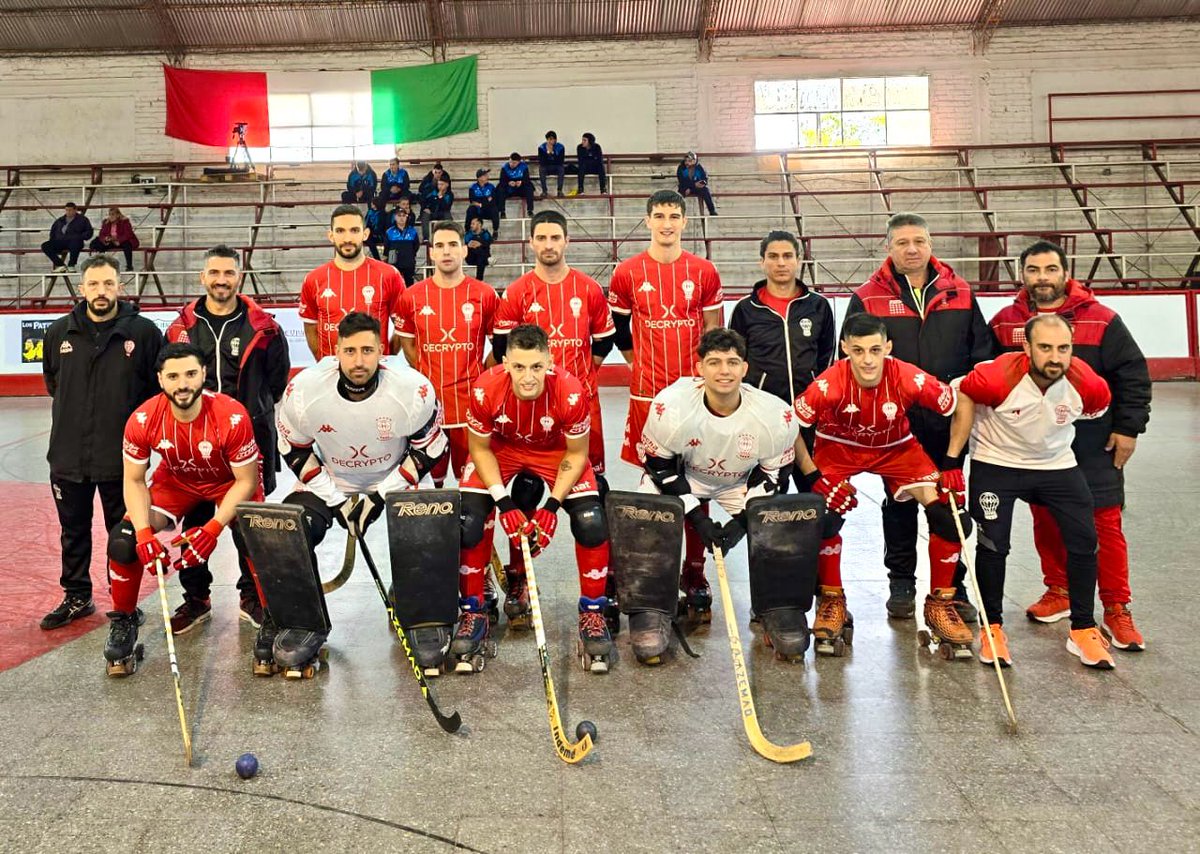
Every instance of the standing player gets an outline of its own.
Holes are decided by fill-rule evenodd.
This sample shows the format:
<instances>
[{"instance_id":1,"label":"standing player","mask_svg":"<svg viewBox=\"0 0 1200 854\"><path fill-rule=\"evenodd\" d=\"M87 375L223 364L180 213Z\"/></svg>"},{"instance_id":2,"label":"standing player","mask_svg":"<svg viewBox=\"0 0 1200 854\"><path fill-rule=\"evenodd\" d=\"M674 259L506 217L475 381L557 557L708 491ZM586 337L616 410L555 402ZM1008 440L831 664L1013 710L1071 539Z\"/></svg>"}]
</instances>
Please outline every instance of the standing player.
<instances>
[{"instance_id":1,"label":"standing player","mask_svg":"<svg viewBox=\"0 0 1200 854\"><path fill-rule=\"evenodd\" d=\"M483 371L485 342L493 326L499 299L493 287L465 275L463 268L467 250L462 227L456 222L445 221L434 224L430 253L434 268L431 276L419 282L401 296L396 314L397 335L408 362L431 381L444 410L444 426L451 452L431 474L437 487L443 484L449 464L459 481L468 460L467 413L471 386Z\"/></svg>"},{"instance_id":2,"label":"standing player","mask_svg":"<svg viewBox=\"0 0 1200 854\"><path fill-rule=\"evenodd\" d=\"M648 250L621 263L613 273L608 297L614 316L616 345L632 368L629 407L621 455L624 461L639 467L643 464L642 432L653 397L681 377L693 373L695 352L703 332L722 325L724 295L719 274L712 263L683 250L681 242L687 221L684 197L671 190L660 190L648 198L645 224L651 235ZM691 525L685 526L686 548L682 580L689 606L702 614L711 610L712 594L704 573L704 545Z\"/></svg>"},{"instance_id":3,"label":"standing player","mask_svg":"<svg viewBox=\"0 0 1200 854\"><path fill-rule=\"evenodd\" d=\"M138 619L136 608L143 570L153 576L160 560L166 572L170 555L155 533L174 526L189 510L206 501L217 505L212 518L202 526L188 529L171 544L181 546L180 556L172 565L179 571L207 562L223 529L234 521L238 503L261 498L258 450L246 407L227 395L204 391L203 353L193 345L176 343L165 346L159 354L157 373L162 392L139 406L127 420L123 441L126 518L110 531L108 551L113 604L109 637L104 651L109 676L129 675L136 671ZM146 477L152 451L162 455L147 487Z\"/></svg>"},{"instance_id":4,"label":"standing player","mask_svg":"<svg viewBox=\"0 0 1200 854\"><path fill-rule=\"evenodd\" d=\"M822 373L794 403L801 426L817 429L812 457L802 444L797 445L797 462L811 491L825 496L828 510L818 563L820 601L813 627L817 653L840 655L852 632L853 620L847 609L840 571L844 514L858 504L849 478L862 472L882 476L888 496L897 501L915 500L924 506L930 531L929 542L931 593L925 599L924 620L940 643L949 644L954 657L969 658L972 635L954 606L954 576L960 553L960 541L947 501L957 499L948 493L938 501L939 471L910 431L909 411L918 405L943 418L954 412L955 396L953 389L911 364L889 356L893 346L882 320L865 313L848 316L843 325L841 347L847 357ZM960 466L958 483L948 483L955 493L962 491Z\"/></svg>"},{"instance_id":5,"label":"standing player","mask_svg":"<svg viewBox=\"0 0 1200 854\"><path fill-rule=\"evenodd\" d=\"M727 552L746 534L745 505L748 499L777 492L782 470L793 462L799 429L790 406L768 393L741 383L748 370L746 341L737 332L720 328L705 332L697 349L696 378L684 376L655 396L643 432L645 458L640 490L681 497L688 522L697 532L705 548L719 547ZM670 615L657 611L636 611L629 614L631 644L640 663L658 664L669 642ZM802 654L808 643L803 611L796 609L769 609L762 614L765 641L788 659ZM700 507L703 499L715 499L733 518L722 526L714 522Z\"/></svg>"},{"instance_id":6,"label":"standing player","mask_svg":"<svg viewBox=\"0 0 1200 854\"><path fill-rule=\"evenodd\" d=\"M447 450L441 427L441 410L429 380L408 366L381 364L382 346L379 321L363 312L351 312L338 325L337 354L298 374L290 383L279 411L278 424L287 463L298 479L297 487L282 502L302 506L308 523L305 528L316 566L315 550L335 520L354 538L381 514L387 493L413 486ZM269 675L271 662L282 667L301 667L315 656L325 639L277 625L266 602L267 613L255 647L256 671ZM431 631L412 629L414 653L422 667L438 667L444 650L449 627L433 627Z\"/></svg>"},{"instance_id":7,"label":"standing player","mask_svg":"<svg viewBox=\"0 0 1200 854\"><path fill-rule=\"evenodd\" d=\"M1017 499L1044 506L1057 522L1065 551L1071 627L1066 646L1085 666L1111 670L1114 665L1107 643L1093 620L1097 569L1097 539L1092 499L1087 482L1071 448L1076 420L1102 417L1112 398L1106 383L1081 359L1072 358L1072 332L1066 320L1054 312L1031 317L1025 324L1023 353L1008 353L980 365L961 380L949 448L959 454L970 437L972 461L970 492L971 513L980 527L976 550L976 566L984 607L1001 665L1011 665L1011 657L1001 624L1006 560L1009 549L1013 509ZM992 648L981 640L981 662L993 665ZM962 482L960 472L946 480Z\"/></svg>"},{"instance_id":8,"label":"standing player","mask_svg":"<svg viewBox=\"0 0 1200 854\"><path fill-rule=\"evenodd\" d=\"M1145 357L1117 313L1098 302L1087 287L1067 277L1066 255L1058 245L1040 240L1021 252L1021 265L1025 288L1010 305L994 316L990 324L1002 350L1020 350L1025 343L1024 326L1032 316L1051 311L1064 317L1073 327L1073 356L1087 363L1108 384L1114 401L1103 416L1077 424L1072 448L1092 494L1098 544L1098 593L1104 610L1103 628L1117 648L1132 651L1144 649L1145 641L1135 625L1128 606L1130 599L1128 548L1122 529L1122 511L1125 501L1123 468L1136 449L1137 436L1145 431L1150 412L1151 384ZM1065 548L1052 512L1037 504L1030 506L1034 524L1034 539L1041 561L1047 592L1025 612L1029 618L1052 623L1070 614Z\"/></svg>"},{"instance_id":9,"label":"standing player","mask_svg":"<svg viewBox=\"0 0 1200 854\"><path fill-rule=\"evenodd\" d=\"M363 244L368 235L362 211L355 205L340 205L332 213L328 237L335 249L334 259L314 269L306 276L301 289L299 314L304 324L306 340L315 359L319 360L336 352L336 327L344 316L355 311L364 312L380 320L385 350L391 341L388 332L390 319L396 314L404 283L394 266L370 257L363 252Z\"/></svg>"},{"instance_id":10,"label":"standing player","mask_svg":"<svg viewBox=\"0 0 1200 854\"><path fill-rule=\"evenodd\" d=\"M566 509L574 538L581 593L579 601L579 651L592 672L608 672L613 642L604 618L609 557L607 525L594 472L588 458L589 407L582 384L568 373L554 369L547 334L541 327L525 323L510 330L503 364L486 371L472 387L469 412L471 462L462 481L463 533L460 578L461 606L463 610L450 652L459 658L458 670L468 672L481 666L479 657L488 637L489 623L483 611L484 577L492 546L488 532L494 527L493 508L499 508L501 526L511 541L526 535L535 550L545 550L556 531L558 509ZM517 507L505 484L522 471L549 484L551 494L543 506L529 515Z\"/></svg>"}]
</instances>

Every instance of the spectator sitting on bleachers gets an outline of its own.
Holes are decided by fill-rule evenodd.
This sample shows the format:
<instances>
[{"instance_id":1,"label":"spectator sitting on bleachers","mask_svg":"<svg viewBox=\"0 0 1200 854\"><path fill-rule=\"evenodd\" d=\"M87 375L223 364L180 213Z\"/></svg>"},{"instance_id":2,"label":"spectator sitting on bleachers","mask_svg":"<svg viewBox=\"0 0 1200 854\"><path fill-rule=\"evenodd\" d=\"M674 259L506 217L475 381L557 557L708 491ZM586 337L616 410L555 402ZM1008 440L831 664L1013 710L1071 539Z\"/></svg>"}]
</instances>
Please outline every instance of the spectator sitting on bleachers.
<instances>
[{"instance_id":1,"label":"spectator sitting on bleachers","mask_svg":"<svg viewBox=\"0 0 1200 854\"><path fill-rule=\"evenodd\" d=\"M410 179L408 171L400 166L398 158L393 157L389 162L389 167L382 175L380 181L380 195L390 204L395 204L402 198L410 198Z\"/></svg>"},{"instance_id":2,"label":"spectator sitting on bleachers","mask_svg":"<svg viewBox=\"0 0 1200 854\"><path fill-rule=\"evenodd\" d=\"M423 240L429 241L429 225L431 221L441 222L452 218L451 209L454 199L450 186L449 178L445 173L436 180L436 186L427 193L422 194L420 219Z\"/></svg>"},{"instance_id":3,"label":"spectator sitting on bleachers","mask_svg":"<svg viewBox=\"0 0 1200 854\"><path fill-rule=\"evenodd\" d=\"M452 187L452 178L449 173L445 171L441 162L435 162L433 167L423 178L419 185L418 192L418 196L423 199L436 189L436 184L438 180L444 177L447 181L448 185Z\"/></svg>"},{"instance_id":4,"label":"spectator sitting on bleachers","mask_svg":"<svg viewBox=\"0 0 1200 854\"><path fill-rule=\"evenodd\" d=\"M594 174L598 176L600 193L607 193L607 183L603 152L594 135L590 133L583 133L581 142L577 147L577 156L576 171L578 178L577 190L570 195L582 194L584 190L584 182L586 174Z\"/></svg>"},{"instance_id":5,"label":"spectator sitting on bleachers","mask_svg":"<svg viewBox=\"0 0 1200 854\"><path fill-rule=\"evenodd\" d=\"M499 185L497 193L501 219L506 217L506 208L507 198L516 196L524 198L528 217L533 215L534 193L533 182L529 168L518 152L512 152L509 159L501 166Z\"/></svg>"},{"instance_id":6,"label":"spectator sitting on bleachers","mask_svg":"<svg viewBox=\"0 0 1200 854\"><path fill-rule=\"evenodd\" d=\"M414 284L417 252L420 243L420 236L413 222L411 212L398 206L393 213L393 222L386 233L388 260L403 277L406 287Z\"/></svg>"},{"instance_id":7,"label":"spectator sitting on bleachers","mask_svg":"<svg viewBox=\"0 0 1200 854\"><path fill-rule=\"evenodd\" d=\"M94 230L92 225L85 215L79 213L77 205L73 202L68 202L64 207L64 215L55 220L50 229L49 239L41 244L41 250L51 261L54 272L75 272L78 258L88 240L93 236ZM62 262L62 253L68 253L68 260L66 266Z\"/></svg>"},{"instance_id":8,"label":"spectator sitting on bleachers","mask_svg":"<svg viewBox=\"0 0 1200 854\"><path fill-rule=\"evenodd\" d=\"M342 202L346 204L363 204L370 205L376 193L378 182L377 175L368 163L364 161L357 161L350 170L347 180L347 189L342 195Z\"/></svg>"},{"instance_id":9,"label":"spectator sitting on bleachers","mask_svg":"<svg viewBox=\"0 0 1200 854\"><path fill-rule=\"evenodd\" d=\"M541 188L541 198L548 197L547 174L554 174L557 178L557 197L563 197L563 189L565 169L565 147L559 142L555 131L551 130L546 133L544 142L538 146L539 176Z\"/></svg>"},{"instance_id":10,"label":"spectator sitting on bleachers","mask_svg":"<svg viewBox=\"0 0 1200 854\"><path fill-rule=\"evenodd\" d=\"M469 186L468 193L469 206L466 213L464 224L465 229L469 228L470 221L476 217L491 219L493 226L493 231L499 234L499 210L496 200L496 187L487 179L491 171L485 167L476 171L476 181Z\"/></svg>"},{"instance_id":11,"label":"spectator sitting on bleachers","mask_svg":"<svg viewBox=\"0 0 1200 854\"><path fill-rule=\"evenodd\" d=\"M387 211L387 201L383 194L379 194L372 202L364 218L364 225L368 232L363 244L374 259L380 260L379 247L384 246L386 251L387 238L386 233L391 224L391 217Z\"/></svg>"},{"instance_id":12,"label":"spectator sitting on bleachers","mask_svg":"<svg viewBox=\"0 0 1200 854\"><path fill-rule=\"evenodd\" d=\"M707 208L709 215L716 215L716 210L711 193L708 187L708 181L705 169L699 162L695 152L689 150L677 168L678 192L685 197L694 196L699 199Z\"/></svg>"},{"instance_id":13,"label":"spectator sitting on bleachers","mask_svg":"<svg viewBox=\"0 0 1200 854\"><path fill-rule=\"evenodd\" d=\"M417 225L417 218L412 209L412 202L410 198L406 197L401 199L392 212L392 223L396 222L396 216L400 214L403 218L403 223L404 227Z\"/></svg>"},{"instance_id":14,"label":"spectator sitting on bleachers","mask_svg":"<svg viewBox=\"0 0 1200 854\"><path fill-rule=\"evenodd\" d=\"M98 237L92 241L89 248L92 252L111 253L118 249L123 252L127 271L133 271L133 251L138 248L139 242L130 220L124 216L117 206L109 207L108 215L104 220Z\"/></svg>"},{"instance_id":15,"label":"spectator sitting on bleachers","mask_svg":"<svg viewBox=\"0 0 1200 854\"><path fill-rule=\"evenodd\" d=\"M464 238L468 250L465 261L466 265L474 265L476 270L474 278L482 281L490 259L490 248L493 237L483 226L483 219L477 216L470 219L468 228Z\"/></svg>"}]
</instances>

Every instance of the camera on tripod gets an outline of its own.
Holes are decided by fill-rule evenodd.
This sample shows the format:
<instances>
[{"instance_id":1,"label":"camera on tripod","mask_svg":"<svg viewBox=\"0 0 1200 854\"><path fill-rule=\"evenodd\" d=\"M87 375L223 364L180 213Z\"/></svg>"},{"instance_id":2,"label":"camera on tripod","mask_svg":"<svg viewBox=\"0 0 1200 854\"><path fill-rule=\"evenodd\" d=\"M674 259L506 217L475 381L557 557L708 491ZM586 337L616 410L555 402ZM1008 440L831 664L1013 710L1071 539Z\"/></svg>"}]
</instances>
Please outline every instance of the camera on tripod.
<instances>
[{"instance_id":1,"label":"camera on tripod","mask_svg":"<svg viewBox=\"0 0 1200 854\"><path fill-rule=\"evenodd\" d=\"M243 141L249 124L245 122L239 122L234 124L231 134L231 136L235 136L239 138L239 141Z\"/></svg>"}]
</instances>

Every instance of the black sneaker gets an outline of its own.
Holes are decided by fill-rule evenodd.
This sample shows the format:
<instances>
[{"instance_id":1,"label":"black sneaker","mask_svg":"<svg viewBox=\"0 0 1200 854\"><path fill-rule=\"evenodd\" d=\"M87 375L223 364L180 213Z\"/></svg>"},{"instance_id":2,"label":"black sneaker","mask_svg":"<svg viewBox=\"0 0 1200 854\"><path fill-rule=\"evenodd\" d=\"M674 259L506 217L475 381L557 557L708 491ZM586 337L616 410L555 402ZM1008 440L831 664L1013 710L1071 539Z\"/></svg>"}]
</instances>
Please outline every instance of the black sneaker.
<instances>
[{"instance_id":1,"label":"black sneaker","mask_svg":"<svg viewBox=\"0 0 1200 854\"><path fill-rule=\"evenodd\" d=\"M201 600L195 600L185 597L183 604L177 608L170 620L172 635L180 635L186 633L201 623L211 619L211 600L207 599Z\"/></svg>"},{"instance_id":2,"label":"black sneaker","mask_svg":"<svg viewBox=\"0 0 1200 854\"><path fill-rule=\"evenodd\" d=\"M54 609L45 615L40 623L40 628L44 630L51 630L63 627L73 621L90 615L95 612L95 606L92 598L73 594L67 594L61 603Z\"/></svg>"},{"instance_id":3,"label":"black sneaker","mask_svg":"<svg viewBox=\"0 0 1200 854\"><path fill-rule=\"evenodd\" d=\"M261 628L264 614L263 607L256 596L243 596L240 600L239 618L249 623L255 628Z\"/></svg>"}]
</instances>

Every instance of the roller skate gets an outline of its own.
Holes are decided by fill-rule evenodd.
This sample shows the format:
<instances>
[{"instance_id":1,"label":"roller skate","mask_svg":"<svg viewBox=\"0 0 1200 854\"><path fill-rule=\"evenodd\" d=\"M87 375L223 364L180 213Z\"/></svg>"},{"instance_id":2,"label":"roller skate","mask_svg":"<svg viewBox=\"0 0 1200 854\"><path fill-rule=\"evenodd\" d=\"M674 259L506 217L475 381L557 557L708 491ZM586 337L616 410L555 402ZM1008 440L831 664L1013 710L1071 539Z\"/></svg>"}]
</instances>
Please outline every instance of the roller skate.
<instances>
[{"instance_id":1,"label":"roller skate","mask_svg":"<svg viewBox=\"0 0 1200 854\"><path fill-rule=\"evenodd\" d=\"M487 657L496 657L496 646L490 635L490 626L479 597L470 596L459 599L462 610L449 652L456 659L455 672L463 674L483 671Z\"/></svg>"},{"instance_id":2,"label":"roller skate","mask_svg":"<svg viewBox=\"0 0 1200 854\"><path fill-rule=\"evenodd\" d=\"M276 667L289 679L311 679L318 673L322 665L329 658L325 643L328 636L324 633L306 629L282 628L275 637L272 650Z\"/></svg>"},{"instance_id":3,"label":"roller skate","mask_svg":"<svg viewBox=\"0 0 1200 854\"><path fill-rule=\"evenodd\" d=\"M595 673L607 673L613 654L613 644L605 616L607 601L606 597L601 596L595 599L580 596L579 605L579 640L577 649L583 669Z\"/></svg>"},{"instance_id":4,"label":"roller skate","mask_svg":"<svg viewBox=\"0 0 1200 854\"><path fill-rule=\"evenodd\" d=\"M774 650L775 658L781 661L795 662L803 660L810 638L805 613L795 606L766 610L761 616L763 631L763 639L765 646Z\"/></svg>"},{"instance_id":5,"label":"roller skate","mask_svg":"<svg viewBox=\"0 0 1200 854\"><path fill-rule=\"evenodd\" d=\"M504 610L510 626L513 630L526 631L532 627L532 613L529 598L527 581L525 574L506 570L507 582L507 591L504 606Z\"/></svg>"},{"instance_id":6,"label":"roller skate","mask_svg":"<svg viewBox=\"0 0 1200 854\"><path fill-rule=\"evenodd\" d=\"M256 636L252 669L255 676L269 677L279 671L274 658L274 643L278 630L274 621L269 612L264 612L261 625Z\"/></svg>"},{"instance_id":7,"label":"roller skate","mask_svg":"<svg viewBox=\"0 0 1200 854\"><path fill-rule=\"evenodd\" d=\"M840 657L845 655L846 647L852 643L853 633L853 617L846 607L846 599L843 588L839 586L819 586L820 600L812 628L815 653Z\"/></svg>"},{"instance_id":8,"label":"roller skate","mask_svg":"<svg viewBox=\"0 0 1200 854\"><path fill-rule=\"evenodd\" d=\"M1006 668L1013 666L1007 638L1000 623L991 623L990 627L991 635L991 644L989 642L987 629L980 629L978 658L983 665L992 665L998 659L1001 667ZM994 643L995 655L993 655L993 647Z\"/></svg>"},{"instance_id":9,"label":"roller skate","mask_svg":"<svg viewBox=\"0 0 1200 854\"><path fill-rule=\"evenodd\" d=\"M918 642L923 648L927 648L932 644L936 644L939 655L947 661L957 659L969 659L975 657L972 649L973 635L961 617L954 598L955 587L936 588L926 597L923 614L924 620L928 628L918 631Z\"/></svg>"},{"instance_id":10,"label":"roller skate","mask_svg":"<svg viewBox=\"0 0 1200 854\"><path fill-rule=\"evenodd\" d=\"M916 590L915 579L910 578L890 579L890 595L885 605L888 617L894 619L913 619L915 615L915 602Z\"/></svg>"},{"instance_id":11,"label":"roller skate","mask_svg":"<svg viewBox=\"0 0 1200 854\"><path fill-rule=\"evenodd\" d=\"M713 598L711 589L704 574L703 565L697 568L685 565L681 578L681 589L684 595L681 601L680 616L686 616L691 621L699 625L711 625L712 615L711 611Z\"/></svg>"},{"instance_id":12,"label":"roller skate","mask_svg":"<svg viewBox=\"0 0 1200 854\"><path fill-rule=\"evenodd\" d=\"M136 614L117 611L111 611L106 614L110 621L110 632L103 652L107 663L106 674L111 677L129 676L135 673L139 662L144 658L144 646L137 641L138 633L138 622Z\"/></svg>"},{"instance_id":13,"label":"roller skate","mask_svg":"<svg viewBox=\"0 0 1200 854\"><path fill-rule=\"evenodd\" d=\"M628 632L633 652L640 663L654 667L662 663L663 656L669 645L670 638L671 620L669 616L661 611L645 610L628 614Z\"/></svg>"},{"instance_id":14,"label":"roller skate","mask_svg":"<svg viewBox=\"0 0 1200 854\"><path fill-rule=\"evenodd\" d=\"M436 677L447 671L446 656L450 642L452 630L451 626L443 624L427 624L414 627L406 630L410 650L417 665L427 677Z\"/></svg>"},{"instance_id":15,"label":"roller skate","mask_svg":"<svg viewBox=\"0 0 1200 854\"><path fill-rule=\"evenodd\" d=\"M616 584L610 571L608 578L606 592L607 604L604 609L604 616L610 635L614 637L620 633L620 611L616 591Z\"/></svg>"},{"instance_id":16,"label":"roller skate","mask_svg":"<svg viewBox=\"0 0 1200 854\"><path fill-rule=\"evenodd\" d=\"M485 568L484 573L484 591L483 608L487 615L492 626L495 626L499 621L499 593L491 571Z\"/></svg>"}]
</instances>

